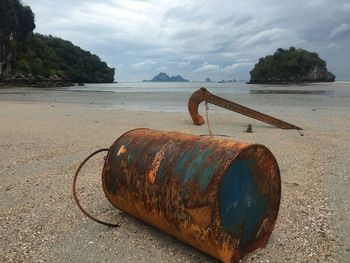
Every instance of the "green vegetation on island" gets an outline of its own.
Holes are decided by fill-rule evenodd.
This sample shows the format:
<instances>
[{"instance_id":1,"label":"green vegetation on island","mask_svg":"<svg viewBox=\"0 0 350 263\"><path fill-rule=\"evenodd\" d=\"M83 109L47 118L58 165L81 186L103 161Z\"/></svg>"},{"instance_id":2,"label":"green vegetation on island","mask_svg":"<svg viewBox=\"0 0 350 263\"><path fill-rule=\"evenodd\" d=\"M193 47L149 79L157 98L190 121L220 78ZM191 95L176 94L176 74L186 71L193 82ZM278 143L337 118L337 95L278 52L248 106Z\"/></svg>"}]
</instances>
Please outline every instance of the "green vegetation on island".
<instances>
[{"instance_id":1,"label":"green vegetation on island","mask_svg":"<svg viewBox=\"0 0 350 263\"><path fill-rule=\"evenodd\" d=\"M289 83L312 82L331 82L335 80L335 76L327 70L325 61L321 59L317 53L311 52L302 49L298 49L291 47L286 50L281 48L277 49L275 53L259 59L259 62L255 65L254 69L250 72L251 76L250 83Z\"/></svg>"},{"instance_id":2,"label":"green vegetation on island","mask_svg":"<svg viewBox=\"0 0 350 263\"><path fill-rule=\"evenodd\" d=\"M108 67L106 63L101 61L99 57L74 45L70 42L62 39L51 36L46 36L38 34L35 34L24 43L20 43L18 47L18 58L14 66L14 71L20 73L30 72L34 75L40 75L47 77L54 75L63 76L75 82L94 82L98 83L103 82L113 82L114 78L114 69Z\"/></svg>"},{"instance_id":3,"label":"green vegetation on island","mask_svg":"<svg viewBox=\"0 0 350 263\"><path fill-rule=\"evenodd\" d=\"M106 63L101 61L99 57L81 49L70 42L50 35L46 36L39 34L32 34L35 27L34 19L34 15L29 6L23 6L19 0L0 0L0 82L11 83L22 82L35 85L41 82L54 83L61 82L84 82L89 83L93 82L97 83L110 82L114 82L115 69L108 67Z\"/></svg>"}]
</instances>

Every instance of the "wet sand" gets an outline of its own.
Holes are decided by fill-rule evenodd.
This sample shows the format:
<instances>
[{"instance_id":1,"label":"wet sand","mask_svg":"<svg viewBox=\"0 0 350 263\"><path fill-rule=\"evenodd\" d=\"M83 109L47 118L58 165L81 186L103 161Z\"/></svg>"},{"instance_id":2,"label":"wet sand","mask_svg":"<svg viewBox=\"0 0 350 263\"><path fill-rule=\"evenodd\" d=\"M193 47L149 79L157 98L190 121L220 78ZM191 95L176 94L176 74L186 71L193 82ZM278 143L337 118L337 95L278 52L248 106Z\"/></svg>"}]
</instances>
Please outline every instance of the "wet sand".
<instances>
[{"instance_id":1,"label":"wet sand","mask_svg":"<svg viewBox=\"0 0 350 263\"><path fill-rule=\"evenodd\" d=\"M98 224L85 217L73 202L71 188L73 175L79 164L86 156L96 149L109 146L125 131L140 127L177 131L195 134L208 134L207 126L193 126L186 110L179 112L163 111L160 103L157 112L140 110L123 105L95 103L98 98L122 103L122 95L105 93L56 91L21 89L0 89L0 223L0 262L218 262L212 258L113 208L106 199L100 186L103 155L98 156L83 169L79 182L79 194L84 206L100 218L109 221L120 223L121 227L113 229ZM211 127L214 133L228 135L229 139L266 145L274 154L279 164L282 178L282 197L280 211L276 225L267 247L249 255L242 262L350 262L350 231L349 227L350 209L350 150L350 100L348 96L281 94L260 94L236 95L236 101L282 119L304 128L302 137L295 130L285 131L215 107L210 107L209 116ZM161 94L123 94L142 107L149 99L162 100ZM179 104L186 106L187 100L183 101L187 94L169 94L165 100L176 102L175 111ZM244 133L247 124L252 124L254 133Z\"/></svg>"}]
</instances>

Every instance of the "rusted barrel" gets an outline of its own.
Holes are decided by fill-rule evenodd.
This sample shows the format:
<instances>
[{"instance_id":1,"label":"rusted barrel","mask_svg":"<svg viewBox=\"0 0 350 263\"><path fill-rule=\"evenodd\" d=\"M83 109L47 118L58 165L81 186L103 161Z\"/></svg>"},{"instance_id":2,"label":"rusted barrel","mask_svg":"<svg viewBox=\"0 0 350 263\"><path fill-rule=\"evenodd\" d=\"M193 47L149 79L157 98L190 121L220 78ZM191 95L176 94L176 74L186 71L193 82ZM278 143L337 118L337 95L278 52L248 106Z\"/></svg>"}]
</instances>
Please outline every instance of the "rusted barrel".
<instances>
[{"instance_id":1,"label":"rusted barrel","mask_svg":"<svg viewBox=\"0 0 350 263\"><path fill-rule=\"evenodd\" d=\"M265 146L253 144L253 145L238 142L184 134L176 132L165 132L147 129L137 129L126 133L116 140L110 149L106 158L102 176L103 188L108 200L116 207L154 226L180 240L224 262L235 262L250 252L257 248L265 246L273 229L277 216L280 202L281 190L280 175L278 165L273 155Z\"/></svg>"}]
</instances>

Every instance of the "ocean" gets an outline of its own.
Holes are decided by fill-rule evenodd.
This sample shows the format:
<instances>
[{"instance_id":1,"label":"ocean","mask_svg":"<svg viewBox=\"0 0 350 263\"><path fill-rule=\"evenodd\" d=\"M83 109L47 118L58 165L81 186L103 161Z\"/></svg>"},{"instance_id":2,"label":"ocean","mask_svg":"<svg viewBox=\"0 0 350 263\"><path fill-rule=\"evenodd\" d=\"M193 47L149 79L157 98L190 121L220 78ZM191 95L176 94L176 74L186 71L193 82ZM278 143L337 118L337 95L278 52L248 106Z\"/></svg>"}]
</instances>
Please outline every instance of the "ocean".
<instances>
[{"instance_id":1,"label":"ocean","mask_svg":"<svg viewBox=\"0 0 350 263\"><path fill-rule=\"evenodd\" d=\"M150 111L161 112L183 112L187 111L187 105L190 95L195 91L201 87L206 87L211 93L243 105L263 110L266 106L289 107L341 107L349 106L350 96L350 82L318 83L295 85L254 85L236 82L229 83L181 82L137 82L133 83L86 84L85 86L77 86L61 88L4 88L0 89L0 100L6 101L36 101L40 102L84 104L89 106L106 107L116 108L122 110ZM218 110L217 106L209 106L214 110Z\"/></svg>"}]
</instances>

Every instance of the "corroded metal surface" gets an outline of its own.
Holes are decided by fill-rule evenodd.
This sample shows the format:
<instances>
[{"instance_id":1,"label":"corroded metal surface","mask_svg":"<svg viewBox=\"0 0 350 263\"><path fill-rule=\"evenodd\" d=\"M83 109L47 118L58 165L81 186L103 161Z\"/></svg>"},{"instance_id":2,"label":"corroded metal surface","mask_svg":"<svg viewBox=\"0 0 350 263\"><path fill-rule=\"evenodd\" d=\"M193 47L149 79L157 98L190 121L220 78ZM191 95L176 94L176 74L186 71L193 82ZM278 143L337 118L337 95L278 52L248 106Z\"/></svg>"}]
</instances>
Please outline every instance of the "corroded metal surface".
<instances>
[{"instance_id":1,"label":"corroded metal surface","mask_svg":"<svg viewBox=\"0 0 350 263\"><path fill-rule=\"evenodd\" d=\"M277 162L271 152L265 147L261 145L251 145L228 140L221 140L173 132L165 132L146 129L137 129L124 134L111 147L106 158L102 176L103 189L109 201L116 207L154 226L180 240L224 262L235 262L254 249L265 246L273 229L279 208L281 192L280 174Z\"/></svg>"},{"instance_id":2,"label":"corroded metal surface","mask_svg":"<svg viewBox=\"0 0 350 263\"><path fill-rule=\"evenodd\" d=\"M214 95L212 94L206 89L202 87L192 94L188 102L188 108L194 124L199 125L203 125L204 121L203 117L198 113L198 107L201 102L205 101L213 104L236 112L247 116L261 121L282 129L291 129L302 130L302 128L273 117L262 113L241 105Z\"/></svg>"}]
</instances>

